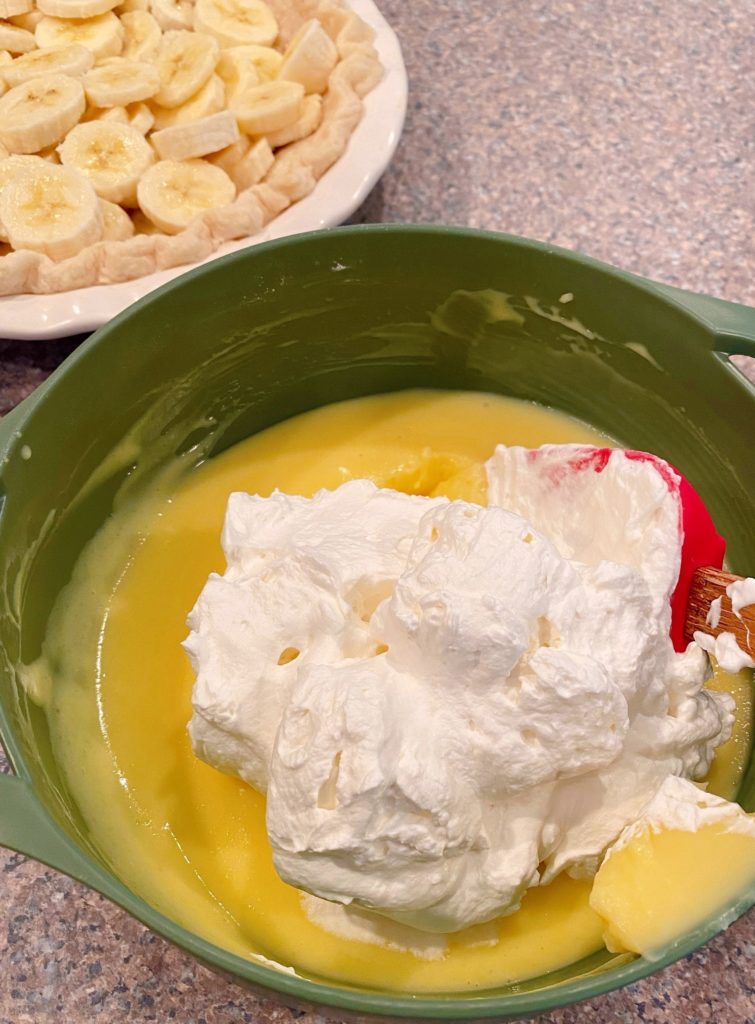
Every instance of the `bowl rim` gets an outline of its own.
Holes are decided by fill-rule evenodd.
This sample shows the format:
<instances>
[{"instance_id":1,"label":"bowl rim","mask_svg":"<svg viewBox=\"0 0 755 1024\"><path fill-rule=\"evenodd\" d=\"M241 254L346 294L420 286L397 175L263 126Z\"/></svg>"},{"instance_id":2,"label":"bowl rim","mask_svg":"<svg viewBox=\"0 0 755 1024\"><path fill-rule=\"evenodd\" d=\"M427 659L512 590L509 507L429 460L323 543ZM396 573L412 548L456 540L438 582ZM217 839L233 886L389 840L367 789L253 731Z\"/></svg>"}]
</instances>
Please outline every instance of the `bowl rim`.
<instances>
[{"instance_id":1,"label":"bowl rim","mask_svg":"<svg viewBox=\"0 0 755 1024\"><path fill-rule=\"evenodd\" d=\"M31 784L32 773L0 703L0 739L20 779L27 784L29 798L42 812L73 860L86 859L86 869L76 872L82 881L117 903L149 928L212 967L260 989L275 992L298 1003L388 1018L458 1020L491 1018L514 1019L529 1016L598 996L649 976L694 951L755 905L754 892L667 947L655 961L638 957L614 967L596 967L579 977L527 992L416 994L364 990L305 977L234 954L194 933L150 905L93 858L58 822ZM513 235L464 227L428 225L367 224L289 236L233 253L189 271L138 300L86 339L34 393L5 418L0 429L0 466L20 436L23 424L46 395L57 387L93 349L107 343L108 337L140 310L178 289L190 288L198 277L222 272L227 262L252 260L267 253L311 244L325 235L336 238L363 235L419 235L453 237L497 242L574 262L637 289L653 299L672 306L699 327L715 335L714 316L705 306L699 311L687 300L706 299L649 281L578 252ZM755 310L714 299L714 304L746 311L751 326L755 329Z\"/></svg>"}]
</instances>

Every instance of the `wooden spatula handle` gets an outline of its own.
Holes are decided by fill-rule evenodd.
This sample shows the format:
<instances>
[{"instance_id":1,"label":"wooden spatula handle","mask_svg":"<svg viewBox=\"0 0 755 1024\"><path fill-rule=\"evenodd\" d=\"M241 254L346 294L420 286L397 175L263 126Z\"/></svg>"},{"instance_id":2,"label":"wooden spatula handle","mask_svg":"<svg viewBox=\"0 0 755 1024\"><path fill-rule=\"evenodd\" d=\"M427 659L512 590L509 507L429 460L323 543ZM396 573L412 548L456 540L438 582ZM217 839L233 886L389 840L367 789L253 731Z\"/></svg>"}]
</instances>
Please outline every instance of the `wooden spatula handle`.
<instances>
[{"instance_id":1,"label":"wooden spatula handle","mask_svg":"<svg viewBox=\"0 0 755 1024\"><path fill-rule=\"evenodd\" d=\"M715 636L724 632L733 633L739 646L754 659L755 657L755 605L744 606L736 615L733 610L731 601L725 590L731 584L743 578L712 567L705 567L695 571L689 595L685 625L685 636L691 641L696 630ZM708 622L712 602L720 598L720 612L716 625L712 626Z\"/></svg>"}]
</instances>

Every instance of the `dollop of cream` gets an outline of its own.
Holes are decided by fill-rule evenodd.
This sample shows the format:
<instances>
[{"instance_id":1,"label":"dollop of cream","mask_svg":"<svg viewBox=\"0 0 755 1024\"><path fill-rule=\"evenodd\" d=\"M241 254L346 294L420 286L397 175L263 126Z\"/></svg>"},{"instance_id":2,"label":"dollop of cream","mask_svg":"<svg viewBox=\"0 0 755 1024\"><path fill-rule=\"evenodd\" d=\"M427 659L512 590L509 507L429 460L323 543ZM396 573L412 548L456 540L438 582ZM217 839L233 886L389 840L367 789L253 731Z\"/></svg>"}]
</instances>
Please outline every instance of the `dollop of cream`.
<instances>
[{"instance_id":1,"label":"dollop of cream","mask_svg":"<svg viewBox=\"0 0 755 1024\"><path fill-rule=\"evenodd\" d=\"M732 725L732 700L703 689L708 659L695 643L678 655L669 640L670 598L678 574L681 543L678 494L652 465L613 452L600 472L572 476L564 466L581 451L577 446L547 446L534 457L524 449L499 447L487 465L490 505L408 496L356 480L308 499L275 493L269 497L231 495L222 540L228 564L225 574L211 576L189 618L191 633L185 644L196 672L190 733L197 756L267 793L267 826L277 870L286 881L322 898L378 912L403 924L442 934L516 910L527 888L546 882L563 870L577 876L594 874L601 856L670 775L701 779Z\"/></svg>"}]
</instances>

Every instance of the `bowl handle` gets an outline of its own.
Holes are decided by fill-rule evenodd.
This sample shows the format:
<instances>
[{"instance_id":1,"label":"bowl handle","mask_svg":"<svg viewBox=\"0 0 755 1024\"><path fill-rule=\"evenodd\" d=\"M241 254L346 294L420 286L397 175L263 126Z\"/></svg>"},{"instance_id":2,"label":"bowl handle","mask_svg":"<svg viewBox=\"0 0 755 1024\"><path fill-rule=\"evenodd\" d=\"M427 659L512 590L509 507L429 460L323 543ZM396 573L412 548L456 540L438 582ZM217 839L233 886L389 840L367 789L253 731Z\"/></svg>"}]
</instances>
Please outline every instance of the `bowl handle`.
<instances>
[{"instance_id":1,"label":"bowl handle","mask_svg":"<svg viewBox=\"0 0 755 1024\"><path fill-rule=\"evenodd\" d=\"M0 845L29 856L89 885L95 885L91 861L47 812L36 796L29 781L20 775L0 774Z\"/></svg>"},{"instance_id":2,"label":"bowl handle","mask_svg":"<svg viewBox=\"0 0 755 1024\"><path fill-rule=\"evenodd\" d=\"M730 355L739 354L755 357L755 308L701 294L689 292L669 285L653 282L654 288L666 298L704 322L716 336L715 350Z\"/></svg>"}]
</instances>

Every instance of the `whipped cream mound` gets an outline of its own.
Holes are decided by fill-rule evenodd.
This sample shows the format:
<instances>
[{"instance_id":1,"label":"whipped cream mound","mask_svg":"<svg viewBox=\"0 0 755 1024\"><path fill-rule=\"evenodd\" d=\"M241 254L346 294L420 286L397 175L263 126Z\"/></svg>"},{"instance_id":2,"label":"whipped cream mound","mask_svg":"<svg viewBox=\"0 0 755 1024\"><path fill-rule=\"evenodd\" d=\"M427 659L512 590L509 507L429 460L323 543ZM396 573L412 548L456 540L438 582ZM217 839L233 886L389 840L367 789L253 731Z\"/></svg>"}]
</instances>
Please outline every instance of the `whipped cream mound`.
<instances>
[{"instance_id":1,"label":"whipped cream mound","mask_svg":"<svg viewBox=\"0 0 755 1024\"><path fill-rule=\"evenodd\" d=\"M451 932L516 910L526 890L566 871L575 876L593 875L602 856L668 777L703 778L717 745L728 737L733 719L731 698L704 690L708 659L695 643L677 655L669 638L669 598L677 579L682 539L678 492L654 466L613 451L599 471L572 478L567 467L593 448L546 446L534 455L524 449L499 447L487 465L490 506L404 495L359 479L308 498L232 494L222 536L228 569L209 578L190 617L186 646L196 674L190 735L198 757L267 793L267 827L277 870L284 880L321 898L366 909L428 932Z\"/></svg>"}]
</instances>

